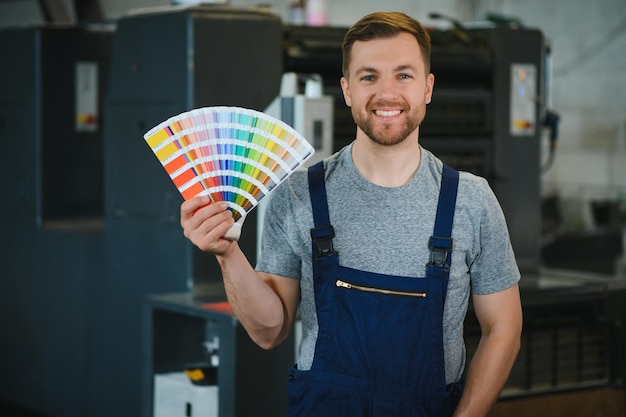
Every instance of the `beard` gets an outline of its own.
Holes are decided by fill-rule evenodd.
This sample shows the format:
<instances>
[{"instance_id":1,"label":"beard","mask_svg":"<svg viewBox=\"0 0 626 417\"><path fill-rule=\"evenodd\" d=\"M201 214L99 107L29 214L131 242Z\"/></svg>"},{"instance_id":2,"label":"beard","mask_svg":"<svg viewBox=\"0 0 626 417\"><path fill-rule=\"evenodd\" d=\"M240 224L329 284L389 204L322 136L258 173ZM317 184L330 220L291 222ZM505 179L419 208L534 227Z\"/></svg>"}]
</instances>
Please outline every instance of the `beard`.
<instances>
[{"instance_id":1,"label":"beard","mask_svg":"<svg viewBox=\"0 0 626 417\"><path fill-rule=\"evenodd\" d=\"M378 102L373 106L367 106L366 111L360 113L353 108L351 110L353 118L356 124L374 143L385 146L390 146L398 144L402 142L413 132L420 126L425 117L426 110L424 105L413 112L408 112L407 106L387 103ZM375 120L373 116L370 107L386 107L401 107L405 116L402 122L396 121L392 123L386 123Z\"/></svg>"}]
</instances>

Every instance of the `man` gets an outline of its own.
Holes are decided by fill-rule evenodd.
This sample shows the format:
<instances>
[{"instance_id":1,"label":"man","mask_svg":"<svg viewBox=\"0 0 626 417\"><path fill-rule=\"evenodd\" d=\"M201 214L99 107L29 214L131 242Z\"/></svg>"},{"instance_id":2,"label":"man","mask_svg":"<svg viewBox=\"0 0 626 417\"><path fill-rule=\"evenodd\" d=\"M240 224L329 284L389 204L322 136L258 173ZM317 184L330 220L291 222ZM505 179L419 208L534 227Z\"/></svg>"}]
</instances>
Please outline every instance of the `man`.
<instances>
[{"instance_id":1,"label":"man","mask_svg":"<svg viewBox=\"0 0 626 417\"><path fill-rule=\"evenodd\" d=\"M221 238L234 221L223 203L210 204L207 197L198 197L181 205L181 222L186 236L201 249L215 254L221 267L228 298L237 317L256 343L267 350L286 340L300 307L304 332L296 366L289 370L288 416L485 416L496 400L508 376L519 349L522 320L518 286L519 275L500 205L484 179L444 167L441 161L418 144L419 128L433 93L434 77L430 72L430 38L418 22L401 13L375 13L362 18L345 34L342 90L357 126L356 141L307 172L297 171L273 193L267 209L260 258L255 271L235 242ZM463 340L463 323L470 296L483 333L465 378L465 350Z\"/></svg>"}]
</instances>

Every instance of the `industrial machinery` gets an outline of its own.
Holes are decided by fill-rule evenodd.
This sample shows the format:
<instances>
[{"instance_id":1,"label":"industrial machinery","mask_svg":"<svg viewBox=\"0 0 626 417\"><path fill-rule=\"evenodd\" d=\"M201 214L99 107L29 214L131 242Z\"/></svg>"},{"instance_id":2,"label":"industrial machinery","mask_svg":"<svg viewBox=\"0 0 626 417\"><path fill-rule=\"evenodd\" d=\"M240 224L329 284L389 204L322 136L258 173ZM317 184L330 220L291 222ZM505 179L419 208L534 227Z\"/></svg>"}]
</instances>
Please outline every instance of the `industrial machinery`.
<instances>
[{"instance_id":1,"label":"industrial machinery","mask_svg":"<svg viewBox=\"0 0 626 417\"><path fill-rule=\"evenodd\" d=\"M111 27L93 28L43 24L39 26L0 30L0 53L8 59L0 68L0 140L4 160L0 166L0 188L2 195L0 206L2 242L0 246L0 332L3 336L0 348L0 401L11 401L37 411L56 416L59 409L67 416L84 415L84 403L75 398L87 398L89 353L91 318L100 313L91 309L92 285L103 277L103 163L102 106L113 34Z\"/></svg>"}]
</instances>

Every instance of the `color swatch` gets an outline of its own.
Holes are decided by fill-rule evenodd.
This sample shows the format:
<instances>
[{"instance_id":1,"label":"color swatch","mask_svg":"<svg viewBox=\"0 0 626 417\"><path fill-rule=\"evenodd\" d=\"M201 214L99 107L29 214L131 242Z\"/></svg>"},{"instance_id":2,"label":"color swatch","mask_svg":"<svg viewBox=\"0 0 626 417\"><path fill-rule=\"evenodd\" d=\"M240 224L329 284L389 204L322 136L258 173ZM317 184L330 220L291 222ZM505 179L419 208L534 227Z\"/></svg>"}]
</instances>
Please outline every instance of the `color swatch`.
<instances>
[{"instance_id":1,"label":"color swatch","mask_svg":"<svg viewBox=\"0 0 626 417\"><path fill-rule=\"evenodd\" d=\"M144 138L186 201L196 195L209 195L213 202L226 201L240 230L247 213L258 205L259 201L303 164L315 151L307 140L287 124L262 112L238 107L215 106L196 109L171 117L148 131ZM235 238L240 237L235 230Z\"/></svg>"}]
</instances>

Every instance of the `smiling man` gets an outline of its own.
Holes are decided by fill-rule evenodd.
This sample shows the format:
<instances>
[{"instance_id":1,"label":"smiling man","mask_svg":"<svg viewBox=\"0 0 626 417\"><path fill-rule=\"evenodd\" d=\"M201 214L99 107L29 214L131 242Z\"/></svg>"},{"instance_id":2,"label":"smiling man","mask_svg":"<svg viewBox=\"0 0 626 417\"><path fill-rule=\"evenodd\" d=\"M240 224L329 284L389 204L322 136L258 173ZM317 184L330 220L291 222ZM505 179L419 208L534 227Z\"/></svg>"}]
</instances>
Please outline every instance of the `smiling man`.
<instances>
[{"instance_id":1,"label":"smiling man","mask_svg":"<svg viewBox=\"0 0 626 417\"><path fill-rule=\"evenodd\" d=\"M205 196L189 200L181 205L181 222L186 236L201 249L215 254L221 267L227 295L236 315L252 339L263 348L271 348L283 342L292 330L298 308L301 312L303 333L296 366L289 370L288 415L293 417L380 416L440 417L485 416L496 401L519 351L522 316L518 286L519 275L502 210L485 179L449 168L419 144L419 128L432 97L435 77L430 72L430 38L420 23L402 13L382 12L365 16L347 32L343 46L343 95L357 126L355 142L307 170L297 172L273 192L267 208L259 260L254 270L236 243L222 237L234 221L223 203L211 204ZM463 325L470 297L482 331L481 341L466 373Z\"/></svg>"}]
</instances>

